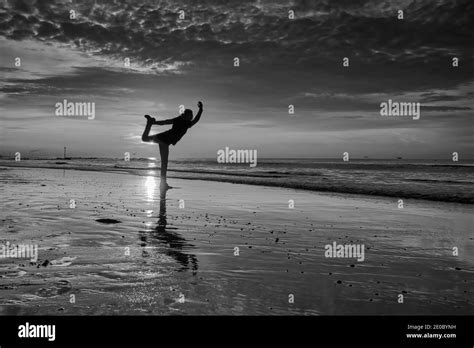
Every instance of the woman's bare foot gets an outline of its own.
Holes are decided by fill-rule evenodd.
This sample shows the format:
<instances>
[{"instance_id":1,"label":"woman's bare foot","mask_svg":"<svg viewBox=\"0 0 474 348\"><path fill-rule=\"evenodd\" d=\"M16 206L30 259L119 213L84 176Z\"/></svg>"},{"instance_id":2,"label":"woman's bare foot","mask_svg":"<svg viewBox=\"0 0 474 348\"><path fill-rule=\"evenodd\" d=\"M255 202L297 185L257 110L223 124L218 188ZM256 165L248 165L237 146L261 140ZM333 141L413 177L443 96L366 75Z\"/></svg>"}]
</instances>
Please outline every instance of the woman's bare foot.
<instances>
[{"instance_id":1,"label":"woman's bare foot","mask_svg":"<svg viewBox=\"0 0 474 348\"><path fill-rule=\"evenodd\" d=\"M147 119L147 123L148 122L154 123L156 120L155 118L148 115L143 116Z\"/></svg>"},{"instance_id":2,"label":"woman's bare foot","mask_svg":"<svg viewBox=\"0 0 474 348\"><path fill-rule=\"evenodd\" d=\"M161 191L166 190L173 188L167 184L168 183L162 181L160 184L160 190L163 190Z\"/></svg>"}]
</instances>

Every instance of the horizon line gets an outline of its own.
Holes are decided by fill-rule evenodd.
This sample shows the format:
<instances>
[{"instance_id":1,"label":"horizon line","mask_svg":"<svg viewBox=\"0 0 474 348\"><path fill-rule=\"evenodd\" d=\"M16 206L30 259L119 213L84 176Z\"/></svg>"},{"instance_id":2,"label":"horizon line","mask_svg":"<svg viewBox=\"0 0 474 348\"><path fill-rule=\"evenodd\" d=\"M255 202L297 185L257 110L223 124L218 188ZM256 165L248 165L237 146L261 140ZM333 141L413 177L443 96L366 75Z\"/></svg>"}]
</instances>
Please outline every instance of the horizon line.
<instances>
[{"instance_id":1,"label":"horizon line","mask_svg":"<svg viewBox=\"0 0 474 348\"><path fill-rule=\"evenodd\" d=\"M61 160L84 159L115 159L120 160L124 157L118 157L96 156L91 157L85 156L77 156L57 157L27 157L25 156L21 159L38 160ZM441 161L445 160L448 161L452 161L448 158L404 158L401 156L384 158L372 157L374 158L366 156L362 157L352 157L348 162L352 160L406 160L419 161L424 160ZM339 157L261 157L260 160L329 160L343 160ZM205 157L195 158L183 157L181 158L177 158L174 160L215 160L215 157ZM148 159L149 160L158 160L158 157L131 157L130 160ZM15 156L9 155L8 156L0 155L0 159L16 158ZM458 161L473 161L474 158L465 158Z\"/></svg>"}]
</instances>

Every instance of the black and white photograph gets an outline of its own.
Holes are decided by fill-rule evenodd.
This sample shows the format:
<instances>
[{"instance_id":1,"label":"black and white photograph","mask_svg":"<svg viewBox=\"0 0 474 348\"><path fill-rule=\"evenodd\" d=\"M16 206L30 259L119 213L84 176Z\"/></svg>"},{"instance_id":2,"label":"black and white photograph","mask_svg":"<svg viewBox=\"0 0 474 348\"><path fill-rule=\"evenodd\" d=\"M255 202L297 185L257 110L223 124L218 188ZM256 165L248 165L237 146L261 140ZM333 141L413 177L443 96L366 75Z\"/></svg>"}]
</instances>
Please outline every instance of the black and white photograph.
<instances>
[{"instance_id":1,"label":"black and white photograph","mask_svg":"<svg viewBox=\"0 0 474 348\"><path fill-rule=\"evenodd\" d=\"M461 328L446 318L466 319L474 314L474 62L474 3L470 0L109 0L0 0L0 317L20 322L10 334L26 344L54 342L61 328L41 324L41 318L80 318L136 317L149 322L178 316L197 323L210 317L304 317L308 320L407 317L407 325L395 334L411 344L454 343ZM410 316L437 317L439 325L411 325ZM124 335L138 335L134 330L114 329Z\"/></svg>"}]
</instances>

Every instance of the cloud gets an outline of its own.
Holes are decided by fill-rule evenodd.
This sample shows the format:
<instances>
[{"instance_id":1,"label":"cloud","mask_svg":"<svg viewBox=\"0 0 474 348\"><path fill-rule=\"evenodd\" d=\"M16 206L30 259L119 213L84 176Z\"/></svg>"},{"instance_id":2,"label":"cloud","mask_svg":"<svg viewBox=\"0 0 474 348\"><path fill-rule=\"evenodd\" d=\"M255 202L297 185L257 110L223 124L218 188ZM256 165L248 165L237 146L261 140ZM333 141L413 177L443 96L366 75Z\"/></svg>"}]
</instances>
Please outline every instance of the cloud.
<instances>
[{"instance_id":1,"label":"cloud","mask_svg":"<svg viewBox=\"0 0 474 348\"><path fill-rule=\"evenodd\" d=\"M415 67L423 71L427 60L440 65L440 70L448 72L447 58L455 55L468 62L473 35L467 24L472 17L468 10L473 7L470 1L438 1L435 5L431 0L415 1L293 1L247 1L235 2L199 1L153 1L114 2L102 1L73 3L66 5L56 1L7 1L1 15L0 35L13 40L32 39L69 44L82 51L109 57L127 57L141 64L163 64L178 61L191 63L195 67L230 67L232 58L238 53L242 60L258 67L286 67L291 70L324 68L335 70L335 64L344 56L352 57L354 66L385 66L394 64ZM396 19L398 8L406 11L404 20ZM287 14L290 9L295 11L296 19L290 20ZM77 19L69 19L71 9L76 12ZM184 20L178 17L183 10ZM472 68L465 67L471 75ZM445 30L448 23L450 30Z\"/></svg>"},{"instance_id":2,"label":"cloud","mask_svg":"<svg viewBox=\"0 0 474 348\"><path fill-rule=\"evenodd\" d=\"M373 0L349 1L233 1L229 2L209 1L116 1L73 2L67 5L58 1L30 1L6 1L0 16L0 35L11 40L36 40L53 45L66 45L96 58L105 60L108 68L124 68L124 58L130 59L131 69L140 72L160 74L169 73L184 73L195 76L214 75L221 80L235 78L234 57L240 58L239 76L242 80L251 81L260 88L267 84L259 82L259 74L266 83L270 77L281 90L291 90L298 83L303 91L311 86L329 91L353 93L358 92L417 90L439 87L452 87L473 79L474 66L468 63L471 59L471 44L474 38L469 26L473 4L468 0L441 0L434 3L430 0L412 1L408 0L386 1ZM455 55L462 62L457 72L453 71L451 60ZM350 58L350 68L343 70L342 57ZM405 11L404 20L396 19L399 9ZM295 11L295 20L288 19L288 10ZM70 19L70 11L75 11L76 19Z\"/></svg>"}]
</instances>

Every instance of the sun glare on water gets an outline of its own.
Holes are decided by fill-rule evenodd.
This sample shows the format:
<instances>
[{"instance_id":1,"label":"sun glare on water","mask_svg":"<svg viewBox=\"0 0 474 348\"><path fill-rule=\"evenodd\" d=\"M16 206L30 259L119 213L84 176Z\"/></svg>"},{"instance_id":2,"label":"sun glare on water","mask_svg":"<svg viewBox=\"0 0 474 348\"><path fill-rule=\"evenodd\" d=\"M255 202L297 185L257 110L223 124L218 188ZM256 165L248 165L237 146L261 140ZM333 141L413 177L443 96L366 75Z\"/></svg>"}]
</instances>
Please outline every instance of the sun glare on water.
<instances>
[{"instance_id":1,"label":"sun glare on water","mask_svg":"<svg viewBox=\"0 0 474 348\"><path fill-rule=\"evenodd\" d=\"M149 172L149 176L146 177L145 183L147 199L148 202L152 202L154 200L155 190L157 185L156 184L155 176L153 175L156 173L152 172Z\"/></svg>"}]
</instances>

